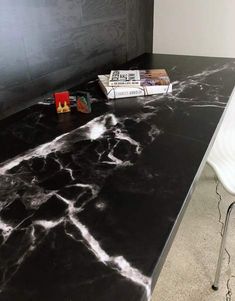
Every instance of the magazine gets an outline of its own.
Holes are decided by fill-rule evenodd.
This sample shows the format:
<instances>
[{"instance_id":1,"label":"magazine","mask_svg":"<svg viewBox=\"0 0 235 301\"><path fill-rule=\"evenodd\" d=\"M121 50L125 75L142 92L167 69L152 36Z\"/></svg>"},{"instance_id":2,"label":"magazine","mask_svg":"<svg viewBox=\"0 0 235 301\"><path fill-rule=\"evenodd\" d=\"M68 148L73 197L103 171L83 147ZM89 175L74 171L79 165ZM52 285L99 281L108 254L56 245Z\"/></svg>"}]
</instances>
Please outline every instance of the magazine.
<instances>
[{"instance_id":1,"label":"magazine","mask_svg":"<svg viewBox=\"0 0 235 301\"><path fill-rule=\"evenodd\" d=\"M148 86L165 85L165 86L170 84L170 80L165 69L150 69L146 70L115 70L111 71L109 81L109 86L119 86L117 87L124 86Z\"/></svg>"},{"instance_id":2,"label":"magazine","mask_svg":"<svg viewBox=\"0 0 235 301\"><path fill-rule=\"evenodd\" d=\"M127 86L116 86L114 87L109 85L109 81L110 75L98 75L99 83L101 88L108 99L112 99L129 97L144 96L158 94L171 93L172 91L172 84L170 83L167 85L151 85L135 86L131 85Z\"/></svg>"}]
</instances>

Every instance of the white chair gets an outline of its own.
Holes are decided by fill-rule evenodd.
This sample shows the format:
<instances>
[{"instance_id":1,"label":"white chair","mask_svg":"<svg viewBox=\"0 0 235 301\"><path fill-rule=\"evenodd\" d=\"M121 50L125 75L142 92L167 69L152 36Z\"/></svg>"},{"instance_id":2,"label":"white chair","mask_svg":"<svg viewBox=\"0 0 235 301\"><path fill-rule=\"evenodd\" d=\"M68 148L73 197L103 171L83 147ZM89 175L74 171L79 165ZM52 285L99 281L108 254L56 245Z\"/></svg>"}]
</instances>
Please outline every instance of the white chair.
<instances>
[{"instance_id":1,"label":"white chair","mask_svg":"<svg viewBox=\"0 0 235 301\"><path fill-rule=\"evenodd\" d=\"M219 180L227 191L231 194L235 196L235 92L234 90L231 97L222 122L221 127L219 131L211 151L207 160L209 164L214 170ZM223 232L219 255L215 277L214 283L212 287L214 290L218 290L219 282L221 271L223 255L225 250L226 241L230 216L232 210L235 206L235 201L229 207L227 211Z\"/></svg>"}]
</instances>

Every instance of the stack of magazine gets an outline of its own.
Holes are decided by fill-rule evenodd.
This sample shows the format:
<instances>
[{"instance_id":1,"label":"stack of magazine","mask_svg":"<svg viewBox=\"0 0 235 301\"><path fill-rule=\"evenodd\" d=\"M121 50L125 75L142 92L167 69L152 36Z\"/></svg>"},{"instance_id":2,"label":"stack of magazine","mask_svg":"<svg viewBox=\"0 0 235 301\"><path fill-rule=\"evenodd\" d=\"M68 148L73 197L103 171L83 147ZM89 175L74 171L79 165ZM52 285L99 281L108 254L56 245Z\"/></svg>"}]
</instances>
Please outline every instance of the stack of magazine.
<instances>
[{"instance_id":1,"label":"stack of magazine","mask_svg":"<svg viewBox=\"0 0 235 301\"><path fill-rule=\"evenodd\" d=\"M172 85L165 69L151 69L149 70L114 70L108 75L98 75L99 83L103 91L108 99L123 98L159 94L172 93Z\"/></svg>"}]
</instances>

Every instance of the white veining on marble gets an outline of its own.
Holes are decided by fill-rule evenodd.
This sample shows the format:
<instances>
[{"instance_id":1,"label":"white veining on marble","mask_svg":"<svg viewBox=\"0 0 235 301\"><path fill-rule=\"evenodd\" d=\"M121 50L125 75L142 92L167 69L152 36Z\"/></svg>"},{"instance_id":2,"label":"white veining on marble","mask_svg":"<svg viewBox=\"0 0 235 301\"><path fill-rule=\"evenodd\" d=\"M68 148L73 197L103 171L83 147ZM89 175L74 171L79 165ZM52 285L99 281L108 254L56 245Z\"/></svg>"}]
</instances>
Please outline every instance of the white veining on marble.
<instances>
[{"instance_id":1,"label":"white veining on marble","mask_svg":"<svg viewBox=\"0 0 235 301\"><path fill-rule=\"evenodd\" d=\"M116 270L119 274L128 279L144 287L146 291L147 298L149 300L151 293L151 279L143 274L137 269L131 266L129 262L122 256L111 256L106 253L101 246L101 245L93 236L90 232L88 228L80 222L76 215L80 211L79 208L75 208L73 202L58 195L58 197L62 199L68 206L68 217L72 223L81 233L83 238L86 245L99 261L107 265ZM73 238L72 234L69 236Z\"/></svg>"},{"instance_id":2,"label":"white veining on marble","mask_svg":"<svg viewBox=\"0 0 235 301\"><path fill-rule=\"evenodd\" d=\"M49 154L58 150L60 151L64 151L66 147L70 146L71 144L81 140L88 139L94 140L100 138L104 134L106 130L111 128L111 127L116 125L117 121L116 117L112 114L106 114L108 115L103 115L96 118L92 120L86 124L70 132L61 135L57 137L50 142L41 145L29 151L24 154L12 159L8 162L4 162L0 164L0 174L5 174L9 170L18 165L24 160L28 160L34 157L45 157Z\"/></svg>"},{"instance_id":3,"label":"white veining on marble","mask_svg":"<svg viewBox=\"0 0 235 301\"><path fill-rule=\"evenodd\" d=\"M0 219L0 230L2 231L1 235L3 236L3 242L5 242L12 232L13 228L12 226L6 223Z\"/></svg>"},{"instance_id":4,"label":"white veining on marble","mask_svg":"<svg viewBox=\"0 0 235 301\"><path fill-rule=\"evenodd\" d=\"M109 255L104 249L102 242L97 240L88 226L81 222L79 216L85 212L89 206L93 205L97 214L101 214L107 210L109 204L105 199L99 198L99 194L105 184L106 180L115 170L119 171L135 164L136 160L142 153L146 145L150 144L164 132L156 125L158 121L159 103L165 101L165 106L170 114L174 114L178 104L187 106L195 110L206 107L221 108L225 107L224 96L219 91L223 83L221 78L221 84L213 85L207 82L210 77L235 66L222 65L224 66L209 69L194 75L186 76L177 81L173 82L173 93L168 95L157 95L146 97L139 97L135 100L142 105L142 111L135 113L130 117L126 116L118 117L110 113L97 117L84 125L61 135L52 140L0 164L0 195L1 199L0 206L0 248L8 247L12 250L10 239L16 233L22 235L24 242L16 252L9 253L10 260L0 264L1 271L0 278L0 291L4 290L7 284L17 272L27 258L31 255L50 233L62 228L65 234L76 243L83 243L90 253L94 254L95 258L109 268L114 270L120 275L145 289L147 298L150 299L151 279L143 274L140 270L132 266L122 254L114 256ZM62 209L58 216L45 217L42 209L41 217L36 217L36 213L43 207L53 202L62 202L66 209ZM143 126L144 137L140 136L144 141L139 141L135 134L131 135L127 129L126 122L134 122L133 129L138 125ZM17 201L23 213L21 217L5 219L3 212L7 215L11 212L11 208ZM198 99L192 91L196 89L204 94L206 99ZM67 228L68 224L77 230L74 232ZM59 181L63 181L60 188L56 186ZM177 66L173 66L172 71L177 71ZM67 176L60 178L62 172ZM118 150L123 147L123 154ZM73 196L67 197L66 193ZM92 156L86 156L88 152Z\"/></svg>"},{"instance_id":5,"label":"white veining on marble","mask_svg":"<svg viewBox=\"0 0 235 301\"><path fill-rule=\"evenodd\" d=\"M30 225L25 227L25 239L29 242L24 246L22 246L19 256L14 259L10 265L6 264L3 268L4 272L4 276L0 282L0 290L4 290L7 284L17 272L28 256L35 251L46 236L55 229L62 226L65 234L74 240L82 242L95 256L98 260L124 277L135 283L144 287L147 297L150 298L150 289L151 279L141 273L141 271L131 265L122 255L116 256L111 256L102 249L101 245L94 237L86 226L81 223L78 216L85 210L88 203L96 199L102 187L98 184L80 183L77 173L76 164L79 164L82 159L80 152L84 156L83 149L77 149L78 153L74 152L72 156L74 161L69 164L64 162L63 155L68 154L73 150L75 144L88 140L93 141L101 141L101 147L103 142L107 141L107 146L95 149L97 156L97 164L111 165L112 170L116 168L131 166L133 164L128 156L124 159L119 158L115 153L121 142L130 146L130 154L135 153L138 157L141 153L143 148L141 143L132 138L126 130L124 124L128 117L118 118L113 114L107 114L96 118L84 125L70 132L62 135L49 142L28 151L27 152L1 164L0 169L0 176L3 180L4 188L4 192L7 196L6 201L1 204L1 210L5 210L19 195L18 191L23 189L23 195L21 192L21 202L27 209L37 211L44 204L50 203L50 200L55 196L69 207L60 218L55 219L41 218L34 219ZM68 200L60 193L60 189L48 190L41 187L41 181L44 180L44 172L49 177L64 171L67 172L70 179L69 183L64 185L63 188L69 189L80 189L77 195L74 192L74 199ZM2 248L13 232L20 231L20 227L26 221L34 217L34 213L22 219L17 225L13 226L1 219L0 226L0 237L3 236ZM65 227L68 223L74 226L81 235L81 240L75 239L74 234L69 232ZM148 134L150 144L154 138L160 134L156 127L151 127ZM107 206L106 201L93 204L101 212L105 210ZM138 124L154 115L147 113L137 117ZM35 175L33 171L35 158L41 162L40 169ZM48 159L56 164L51 174L47 170ZM104 170L104 176L107 177L111 172Z\"/></svg>"},{"instance_id":6,"label":"white veining on marble","mask_svg":"<svg viewBox=\"0 0 235 301\"><path fill-rule=\"evenodd\" d=\"M138 142L133 139L127 134L126 134L119 129L116 129L114 132L116 138L120 140L124 140L128 141L128 142L136 147L136 153L139 154L140 154L142 149L139 142Z\"/></svg>"},{"instance_id":7,"label":"white veining on marble","mask_svg":"<svg viewBox=\"0 0 235 301\"><path fill-rule=\"evenodd\" d=\"M64 221L64 218L62 218L56 221L42 220L36 220L34 223L34 225L38 225L42 227L47 230L49 230L57 226Z\"/></svg>"}]
</instances>

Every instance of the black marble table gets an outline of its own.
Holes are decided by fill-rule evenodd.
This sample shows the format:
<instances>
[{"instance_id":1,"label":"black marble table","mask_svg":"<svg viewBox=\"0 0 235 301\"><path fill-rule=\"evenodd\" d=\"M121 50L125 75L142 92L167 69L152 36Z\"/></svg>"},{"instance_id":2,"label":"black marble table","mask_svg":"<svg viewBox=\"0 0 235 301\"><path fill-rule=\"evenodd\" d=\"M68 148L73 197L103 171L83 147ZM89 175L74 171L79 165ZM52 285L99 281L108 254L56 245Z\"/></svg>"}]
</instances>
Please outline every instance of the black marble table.
<instances>
[{"instance_id":1,"label":"black marble table","mask_svg":"<svg viewBox=\"0 0 235 301\"><path fill-rule=\"evenodd\" d=\"M69 114L57 115L51 102L46 100L0 122L0 301L114 301L149 300L153 288L193 190L194 185L205 162L208 151L212 144L225 107L235 83L235 59L213 58L146 54L127 64L127 68L166 68L173 83L173 94L125 99L107 103L95 80L79 88L90 91L92 98L92 114L78 113L75 109Z\"/></svg>"}]
</instances>

